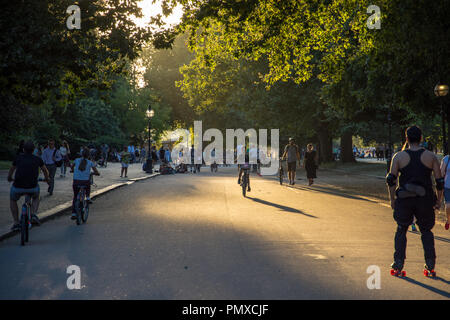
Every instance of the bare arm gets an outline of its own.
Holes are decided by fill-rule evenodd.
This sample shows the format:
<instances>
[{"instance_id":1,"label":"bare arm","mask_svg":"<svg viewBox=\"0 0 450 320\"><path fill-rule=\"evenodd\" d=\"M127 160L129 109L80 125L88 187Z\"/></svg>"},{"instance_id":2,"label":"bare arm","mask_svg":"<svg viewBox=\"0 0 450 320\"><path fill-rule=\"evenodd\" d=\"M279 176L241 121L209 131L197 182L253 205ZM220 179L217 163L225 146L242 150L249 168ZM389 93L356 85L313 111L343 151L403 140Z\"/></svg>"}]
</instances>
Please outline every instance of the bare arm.
<instances>
[{"instance_id":1,"label":"bare arm","mask_svg":"<svg viewBox=\"0 0 450 320\"><path fill-rule=\"evenodd\" d=\"M442 171L445 170L445 164L443 168L440 167L439 162L436 156L434 154L433 156L433 172L435 179L439 179L444 177L445 175L446 174ZM444 189L440 190L437 190L437 199L435 207L435 209L439 209L441 205L443 194ZM443 163L444 165L444 160Z\"/></svg>"},{"instance_id":2,"label":"bare arm","mask_svg":"<svg viewBox=\"0 0 450 320\"><path fill-rule=\"evenodd\" d=\"M44 164L42 167L41 165L41 169L44 175L45 179L45 182L46 180L48 184L49 182L49 174L48 170Z\"/></svg>"},{"instance_id":3,"label":"bare arm","mask_svg":"<svg viewBox=\"0 0 450 320\"><path fill-rule=\"evenodd\" d=\"M95 175L100 176L100 174L96 167L92 167L92 169Z\"/></svg>"},{"instance_id":4,"label":"bare arm","mask_svg":"<svg viewBox=\"0 0 450 320\"><path fill-rule=\"evenodd\" d=\"M399 169L398 154L399 153L396 153L393 158L391 164L390 172L389 173L393 175L397 178L398 178ZM394 209L395 193L396 185L390 186L388 184L388 191L391 204L391 208Z\"/></svg>"},{"instance_id":5,"label":"bare arm","mask_svg":"<svg viewBox=\"0 0 450 320\"><path fill-rule=\"evenodd\" d=\"M13 181L13 174L16 169L16 168L13 164L9 170L8 174L7 179L9 182Z\"/></svg>"},{"instance_id":6,"label":"bare arm","mask_svg":"<svg viewBox=\"0 0 450 320\"><path fill-rule=\"evenodd\" d=\"M281 160L284 160L286 156L287 152L287 151L286 147L285 150L281 158L283 159Z\"/></svg>"}]
</instances>

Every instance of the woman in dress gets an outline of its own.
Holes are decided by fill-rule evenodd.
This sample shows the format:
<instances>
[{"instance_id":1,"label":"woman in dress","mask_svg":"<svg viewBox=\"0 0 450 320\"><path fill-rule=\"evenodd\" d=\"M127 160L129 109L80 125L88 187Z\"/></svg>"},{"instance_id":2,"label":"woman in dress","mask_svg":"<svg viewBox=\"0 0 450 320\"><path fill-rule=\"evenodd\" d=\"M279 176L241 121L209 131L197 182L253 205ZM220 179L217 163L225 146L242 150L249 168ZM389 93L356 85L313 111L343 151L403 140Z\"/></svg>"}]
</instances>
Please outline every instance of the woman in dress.
<instances>
[{"instance_id":1,"label":"woman in dress","mask_svg":"<svg viewBox=\"0 0 450 320\"><path fill-rule=\"evenodd\" d=\"M314 149L313 145L312 144L308 144L307 146L307 150L305 154L304 168L306 169L307 177L309 181L309 186L310 186L314 183L313 179L316 178L316 173L318 157L317 153Z\"/></svg>"}]
</instances>

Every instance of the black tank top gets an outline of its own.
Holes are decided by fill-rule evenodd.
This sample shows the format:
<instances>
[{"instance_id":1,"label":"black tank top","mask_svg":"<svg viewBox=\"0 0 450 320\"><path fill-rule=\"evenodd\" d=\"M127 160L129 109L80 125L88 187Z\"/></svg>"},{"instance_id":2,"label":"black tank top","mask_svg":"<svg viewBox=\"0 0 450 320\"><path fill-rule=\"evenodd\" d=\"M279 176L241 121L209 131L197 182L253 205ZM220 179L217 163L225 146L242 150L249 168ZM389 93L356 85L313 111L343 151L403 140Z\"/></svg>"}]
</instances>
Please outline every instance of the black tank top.
<instances>
[{"instance_id":1,"label":"black tank top","mask_svg":"<svg viewBox=\"0 0 450 320\"><path fill-rule=\"evenodd\" d=\"M431 175L432 169L428 168L422 163L420 159L425 149L421 149L416 151L405 150L410 157L410 162L405 167L400 169L399 184L401 187L408 183L411 183L423 186L426 190L428 195L433 193Z\"/></svg>"}]
</instances>

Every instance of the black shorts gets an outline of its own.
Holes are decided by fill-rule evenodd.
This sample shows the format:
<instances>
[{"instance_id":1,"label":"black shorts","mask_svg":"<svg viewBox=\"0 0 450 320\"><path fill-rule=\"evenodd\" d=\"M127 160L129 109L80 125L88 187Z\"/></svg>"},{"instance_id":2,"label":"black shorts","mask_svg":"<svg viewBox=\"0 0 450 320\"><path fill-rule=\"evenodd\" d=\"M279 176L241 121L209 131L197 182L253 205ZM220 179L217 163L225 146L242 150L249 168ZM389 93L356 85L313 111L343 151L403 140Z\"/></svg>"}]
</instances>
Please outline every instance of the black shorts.
<instances>
[{"instance_id":1,"label":"black shorts","mask_svg":"<svg viewBox=\"0 0 450 320\"><path fill-rule=\"evenodd\" d=\"M296 162L288 162L288 171L296 171Z\"/></svg>"}]
</instances>

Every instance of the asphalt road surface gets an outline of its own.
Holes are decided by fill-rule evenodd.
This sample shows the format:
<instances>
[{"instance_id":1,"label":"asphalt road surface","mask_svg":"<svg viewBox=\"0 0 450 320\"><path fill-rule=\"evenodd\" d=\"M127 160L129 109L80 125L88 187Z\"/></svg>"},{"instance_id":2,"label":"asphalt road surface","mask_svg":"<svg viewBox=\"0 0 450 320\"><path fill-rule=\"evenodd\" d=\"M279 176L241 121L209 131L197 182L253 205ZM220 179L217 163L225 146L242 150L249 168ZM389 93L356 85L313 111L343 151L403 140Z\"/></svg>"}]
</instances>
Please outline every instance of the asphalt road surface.
<instances>
[{"instance_id":1,"label":"asphalt road surface","mask_svg":"<svg viewBox=\"0 0 450 320\"><path fill-rule=\"evenodd\" d=\"M181 174L157 177L115 190L97 199L92 206L88 224L77 227L67 214L31 229L29 245L20 248L18 235L0 242L0 299L449 299L450 263L450 233L439 224L434 228L437 257L437 279L423 277L423 253L419 234L408 232L408 245L405 269L408 277L402 280L389 275L392 260L395 226L391 209L366 199L345 195L320 185L307 188L305 179L298 180L294 187L280 186L275 177L250 176L252 190L245 199L237 184L237 168L220 168L218 173L212 175L207 167L199 174ZM69 290L67 286L67 268L71 265L79 266L81 273L81 288ZM377 266L380 271L379 289L368 289L368 277L376 277Z\"/></svg>"}]
</instances>

